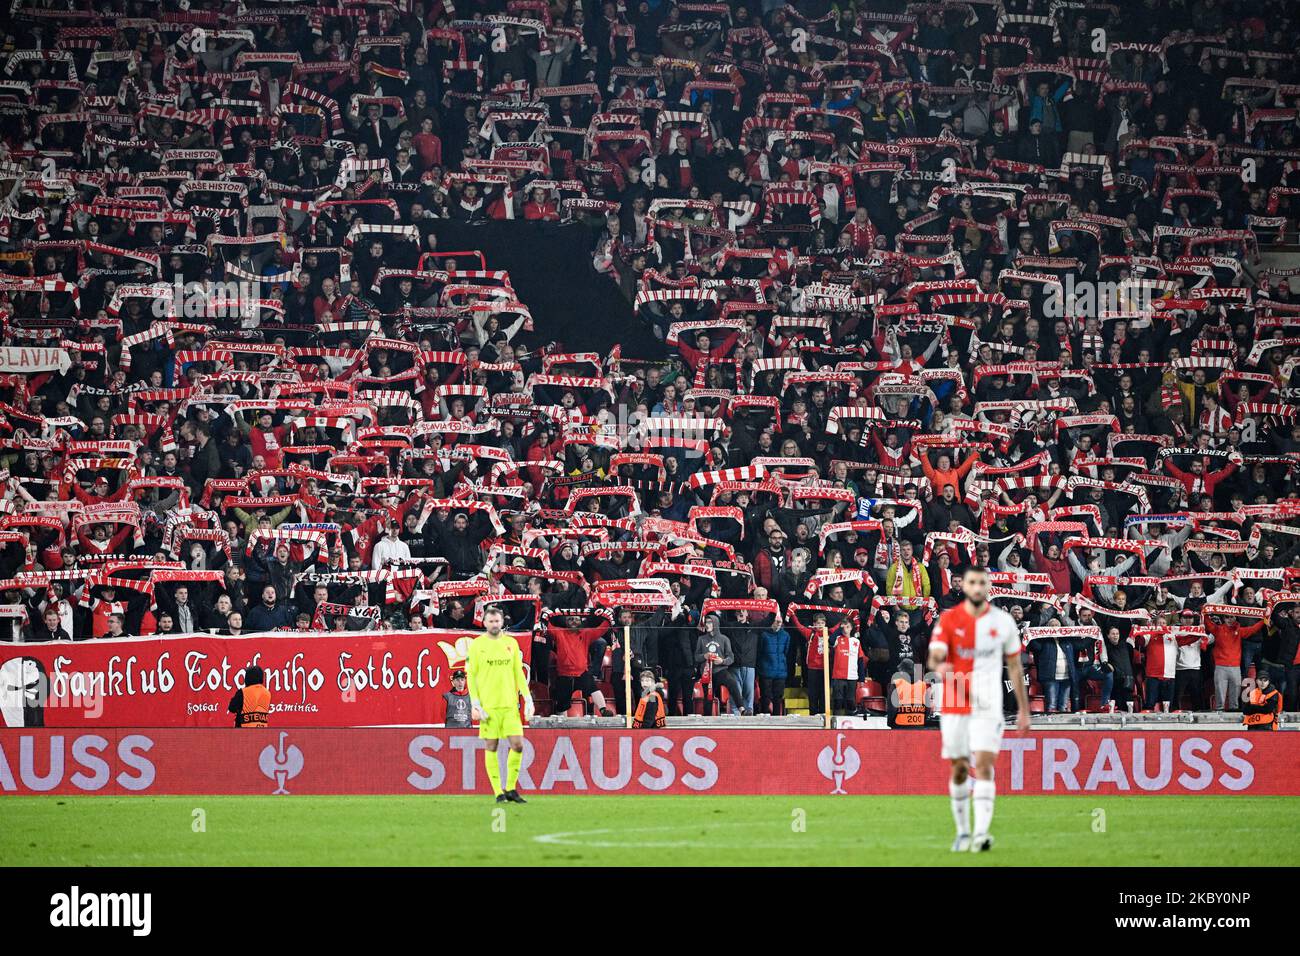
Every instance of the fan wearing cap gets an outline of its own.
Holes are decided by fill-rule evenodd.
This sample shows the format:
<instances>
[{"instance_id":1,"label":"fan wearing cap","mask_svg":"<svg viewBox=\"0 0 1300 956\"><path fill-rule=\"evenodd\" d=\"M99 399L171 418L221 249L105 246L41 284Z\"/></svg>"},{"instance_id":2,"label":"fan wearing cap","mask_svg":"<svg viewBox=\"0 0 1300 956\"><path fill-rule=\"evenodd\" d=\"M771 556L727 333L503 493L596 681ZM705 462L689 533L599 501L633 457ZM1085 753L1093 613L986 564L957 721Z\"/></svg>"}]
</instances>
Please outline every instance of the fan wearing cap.
<instances>
[{"instance_id":1,"label":"fan wearing cap","mask_svg":"<svg viewBox=\"0 0 1300 956\"><path fill-rule=\"evenodd\" d=\"M381 570L389 564L411 560L411 551L409 545L400 538L401 525L397 520L389 519L386 523L384 530L384 536L372 548L372 567L376 570Z\"/></svg>"},{"instance_id":2,"label":"fan wearing cap","mask_svg":"<svg viewBox=\"0 0 1300 956\"><path fill-rule=\"evenodd\" d=\"M265 462L267 468L275 469L281 467L283 459L283 445L289 433L289 429L287 425L274 426L272 412L263 410L257 416L254 424L248 423L242 412L236 413L235 420L239 430L248 440L254 457L261 456ZM325 279L322 286L328 283L332 287L332 280Z\"/></svg>"},{"instance_id":3,"label":"fan wearing cap","mask_svg":"<svg viewBox=\"0 0 1300 956\"><path fill-rule=\"evenodd\" d=\"M708 334L702 333L696 337L696 343L694 347L680 341L678 347L681 354L693 371L703 362L714 362L725 358L735 346L741 335L740 329L729 333L717 346L713 346L712 341Z\"/></svg>"},{"instance_id":4,"label":"fan wearing cap","mask_svg":"<svg viewBox=\"0 0 1300 956\"><path fill-rule=\"evenodd\" d=\"M1260 669L1255 679L1255 687L1244 696L1242 704L1243 724L1250 731L1264 731L1280 729L1279 719L1283 708L1283 694L1272 682L1268 669Z\"/></svg>"},{"instance_id":5,"label":"fan wearing cap","mask_svg":"<svg viewBox=\"0 0 1300 956\"><path fill-rule=\"evenodd\" d=\"M74 481L70 483L71 489L75 497L85 505L94 505L123 500L129 492L129 484L124 481L116 491L110 491L110 483L108 477L102 474L97 474L89 491L82 488L79 483Z\"/></svg>"},{"instance_id":6,"label":"fan wearing cap","mask_svg":"<svg viewBox=\"0 0 1300 956\"><path fill-rule=\"evenodd\" d=\"M111 583L105 583L97 587L88 588L82 599L83 605L88 605L91 621L91 637L98 638L106 636L109 631L109 618L113 615L119 615L125 618L129 607L129 601L118 599L117 588ZM97 596L92 595L92 590L98 592Z\"/></svg>"},{"instance_id":7,"label":"fan wearing cap","mask_svg":"<svg viewBox=\"0 0 1300 956\"><path fill-rule=\"evenodd\" d=\"M112 554L121 551L123 546L137 529L128 524L124 524L110 536L107 524L98 523L90 526L90 530L87 534L87 525L82 525L77 531L76 538L84 554Z\"/></svg>"},{"instance_id":8,"label":"fan wearing cap","mask_svg":"<svg viewBox=\"0 0 1300 956\"><path fill-rule=\"evenodd\" d=\"M451 674L451 690L446 692L442 696L445 708L444 728L468 728L472 726L472 703L468 692L466 671L462 668L458 668Z\"/></svg>"}]
</instances>

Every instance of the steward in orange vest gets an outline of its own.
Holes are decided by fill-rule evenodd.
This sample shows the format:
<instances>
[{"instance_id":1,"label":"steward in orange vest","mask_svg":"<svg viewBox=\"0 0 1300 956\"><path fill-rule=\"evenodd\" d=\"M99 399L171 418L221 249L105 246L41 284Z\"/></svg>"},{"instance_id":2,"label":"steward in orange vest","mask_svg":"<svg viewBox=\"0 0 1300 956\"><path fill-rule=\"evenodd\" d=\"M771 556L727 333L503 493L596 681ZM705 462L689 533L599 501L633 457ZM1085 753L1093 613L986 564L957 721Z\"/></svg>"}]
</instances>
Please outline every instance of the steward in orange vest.
<instances>
[{"instance_id":1,"label":"steward in orange vest","mask_svg":"<svg viewBox=\"0 0 1300 956\"><path fill-rule=\"evenodd\" d=\"M1283 698L1281 692L1273 686L1267 670L1260 669L1256 677L1256 687L1242 704L1243 724L1250 731L1279 730L1279 717L1283 709Z\"/></svg>"},{"instance_id":2,"label":"steward in orange vest","mask_svg":"<svg viewBox=\"0 0 1300 956\"><path fill-rule=\"evenodd\" d=\"M906 673L900 671L892 681L894 692L890 697L887 708L887 725L894 728L919 728L925 726L927 715L926 701L927 686L925 682L920 680L912 682Z\"/></svg>"},{"instance_id":3,"label":"steward in orange vest","mask_svg":"<svg viewBox=\"0 0 1300 956\"><path fill-rule=\"evenodd\" d=\"M666 727L666 703L661 686L655 683L653 672L645 669L640 676L641 689L642 693L634 714L633 727L643 729Z\"/></svg>"},{"instance_id":4,"label":"steward in orange vest","mask_svg":"<svg viewBox=\"0 0 1300 956\"><path fill-rule=\"evenodd\" d=\"M245 670L244 688L235 692L228 706L228 711L234 715L234 727L239 728L267 728L269 724L269 716L271 701L269 690L264 686L264 673L261 667L251 666Z\"/></svg>"}]
</instances>

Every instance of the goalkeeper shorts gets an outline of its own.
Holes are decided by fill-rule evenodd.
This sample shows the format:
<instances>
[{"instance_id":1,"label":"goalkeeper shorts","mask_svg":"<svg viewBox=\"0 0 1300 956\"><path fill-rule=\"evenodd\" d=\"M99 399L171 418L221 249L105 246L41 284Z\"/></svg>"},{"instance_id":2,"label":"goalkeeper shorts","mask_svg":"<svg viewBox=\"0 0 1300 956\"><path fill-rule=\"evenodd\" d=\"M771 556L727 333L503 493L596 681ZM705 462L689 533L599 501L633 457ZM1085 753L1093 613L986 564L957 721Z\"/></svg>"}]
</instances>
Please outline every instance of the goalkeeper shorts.
<instances>
[{"instance_id":1,"label":"goalkeeper shorts","mask_svg":"<svg viewBox=\"0 0 1300 956\"><path fill-rule=\"evenodd\" d=\"M523 727L518 707L506 708L484 708L484 716L479 725L479 737L483 739L501 739L513 736L523 736Z\"/></svg>"}]
</instances>

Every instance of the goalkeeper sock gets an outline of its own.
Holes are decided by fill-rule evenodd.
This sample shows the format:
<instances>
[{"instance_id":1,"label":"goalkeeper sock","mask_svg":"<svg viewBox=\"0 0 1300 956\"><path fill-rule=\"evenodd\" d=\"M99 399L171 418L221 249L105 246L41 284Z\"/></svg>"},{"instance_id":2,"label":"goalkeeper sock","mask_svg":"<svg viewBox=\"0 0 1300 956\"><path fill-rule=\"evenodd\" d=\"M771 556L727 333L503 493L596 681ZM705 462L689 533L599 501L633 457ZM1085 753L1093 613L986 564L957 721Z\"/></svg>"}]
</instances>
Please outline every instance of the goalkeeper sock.
<instances>
[{"instance_id":1,"label":"goalkeeper sock","mask_svg":"<svg viewBox=\"0 0 1300 956\"><path fill-rule=\"evenodd\" d=\"M969 810L970 803L969 794L969 787L967 782L957 783L950 781L949 786L952 812L958 836L966 836L970 835Z\"/></svg>"},{"instance_id":2,"label":"goalkeeper sock","mask_svg":"<svg viewBox=\"0 0 1300 956\"><path fill-rule=\"evenodd\" d=\"M987 835L994 811L995 783L992 779L988 780L977 779L974 784L973 793L975 836L982 836Z\"/></svg>"},{"instance_id":3,"label":"goalkeeper sock","mask_svg":"<svg viewBox=\"0 0 1300 956\"><path fill-rule=\"evenodd\" d=\"M503 792L500 779L500 770L497 752L484 750L484 757L485 765L488 777L495 795L500 796Z\"/></svg>"},{"instance_id":4,"label":"goalkeeper sock","mask_svg":"<svg viewBox=\"0 0 1300 956\"><path fill-rule=\"evenodd\" d=\"M516 790L522 759L522 752L511 749L507 755L507 779L506 790L511 791Z\"/></svg>"}]
</instances>

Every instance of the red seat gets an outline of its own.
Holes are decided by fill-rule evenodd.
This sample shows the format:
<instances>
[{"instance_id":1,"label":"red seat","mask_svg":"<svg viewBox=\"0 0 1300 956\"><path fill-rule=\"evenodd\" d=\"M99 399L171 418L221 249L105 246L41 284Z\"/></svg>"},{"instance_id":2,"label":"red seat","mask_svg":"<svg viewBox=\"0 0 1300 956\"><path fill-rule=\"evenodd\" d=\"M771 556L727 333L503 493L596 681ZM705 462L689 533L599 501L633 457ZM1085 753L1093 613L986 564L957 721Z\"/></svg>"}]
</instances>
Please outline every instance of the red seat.
<instances>
[{"instance_id":1,"label":"red seat","mask_svg":"<svg viewBox=\"0 0 1300 956\"><path fill-rule=\"evenodd\" d=\"M569 706L566 712L566 716L571 717L579 717L586 716L587 712L587 707L581 691L573 691Z\"/></svg>"},{"instance_id":2,"label":"red seat","mask_svg":"<svg viewBox=\"0 0 1300 956\"><path fill-rule=\"evenodd\" d=\"M879 682L868 679L861 685L862 689L859 695L859 702L868 713L877 714L886 714L888 705L887 699Z\"/></svg>"},{"instance_id":3,"label":"red seat","mask_svg":"<svg viewBox=\"0 0 1300 956\"><path fill-rule=\"evenodd\" d=\"M1041 696L1031 696L1030 701L1030 707L1031 713L1036 713L1041 714L1046 712L1045 698Z\"/></svg>"},{"instance_id":4,"label":"red seat","mask_svg":"<svg viewBox=\"0 0 1300 956\"><path fill-rule=\"evenodd\" d=\"M541 716L552 716L553 708L548 685L534 681L530 686L530 692L533 698L536 713Z\"/></svg>"}]
</instances>

